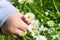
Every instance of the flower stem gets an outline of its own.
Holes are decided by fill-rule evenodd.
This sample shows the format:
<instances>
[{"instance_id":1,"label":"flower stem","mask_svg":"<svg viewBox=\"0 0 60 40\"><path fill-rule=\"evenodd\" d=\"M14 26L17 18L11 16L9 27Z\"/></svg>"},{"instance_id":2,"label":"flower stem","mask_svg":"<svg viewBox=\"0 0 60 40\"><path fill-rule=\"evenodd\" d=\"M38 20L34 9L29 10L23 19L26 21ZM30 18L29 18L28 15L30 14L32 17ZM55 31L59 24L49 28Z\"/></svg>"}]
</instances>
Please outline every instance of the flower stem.
<instances>
[{"instance_id":1,"label":"flower stem","mask_svg":"<svg viewBox=\"0 0 60 40\"><path fill-rule=\"evenodd\" d=\"M57 11L58 14L59 12L54 0L53 1L54 6Z\"/></svg>"},{"instance_id":2,"label":"flower stem","mask_svg":"<svg viewBox=\"0 0 60 40\"><path fill-rule=\"evenodd\" d=\"M41 8L42 6L42 0L40 0L41 4Z\"/></svg>"}]
</instances>

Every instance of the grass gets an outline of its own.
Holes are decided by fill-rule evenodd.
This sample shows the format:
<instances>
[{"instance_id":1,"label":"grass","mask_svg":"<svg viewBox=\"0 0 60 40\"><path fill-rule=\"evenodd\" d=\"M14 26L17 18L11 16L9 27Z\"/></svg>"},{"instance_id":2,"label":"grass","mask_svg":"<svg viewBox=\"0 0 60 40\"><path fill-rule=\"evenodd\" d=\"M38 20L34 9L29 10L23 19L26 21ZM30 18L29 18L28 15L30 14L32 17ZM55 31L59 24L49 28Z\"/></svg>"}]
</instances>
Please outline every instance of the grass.
<instances>
[{"instance_id":1,"label":"grass","mask_svg":"<svg viewBox=\"0 0 60 40\"><path fill-rule=\"evenodd\" d=\"M30 12L34 13L36 17L40 22L40 23L45 25L46 26L47 26L46 23L48 20L54 20L55 24L55 26L54 26L56 30L55 33L60 35L60 26L58 26L58 23L60 23L60 0L34 0L34 2L30 4L26 3L26 2L23 4L18 3L18 1L16 0L10 0L14 2L14 4L13 5L21 11L19 12L25 12L23 13ZM26 35L28 36L22 37L15 38L9 35L5 36L1 31L0 36L0 40L35 40L32 36L31 37L29 33ZM45 15L45 11L46 11L49 10L51 11L48 16ZM48 40L51 40L51 37L49 37L50 35L48 37L48 33L46 36L47 36ZM42 18L44 21L41 21Z\"/></svg>"}]
</instances>

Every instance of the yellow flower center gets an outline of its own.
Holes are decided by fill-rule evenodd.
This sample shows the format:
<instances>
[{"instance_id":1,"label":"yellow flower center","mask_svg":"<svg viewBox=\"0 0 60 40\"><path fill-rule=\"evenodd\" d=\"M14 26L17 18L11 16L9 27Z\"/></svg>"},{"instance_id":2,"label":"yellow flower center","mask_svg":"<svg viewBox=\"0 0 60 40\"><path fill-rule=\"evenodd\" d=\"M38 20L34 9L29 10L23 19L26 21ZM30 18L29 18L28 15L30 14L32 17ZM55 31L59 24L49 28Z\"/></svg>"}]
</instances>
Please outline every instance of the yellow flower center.
<instances>
[{"instance_id":1,"label":"yellow flower center","mask_svg":"<svg viewBox=\"0 0 60 40\"><path fill-rule=\"evenodd\" d=\"M28 2L31 2L31 0L28 0Z\"/></svg>"},{"instance_id":2,"label":"yellow flower center","mask_svg":"<svg viewBox=\"0 0 60 40\"><path fill-rule=\"evenodd\" d=\"M51 22L50 21L49 26L53 26L53 23Z\"/></svg>"},{"instance_id":3,"label":"yellow flower center","mask_svg":"<svg viewBox=\"0 0 60 40\"><path fill-rule=\"evenodd\" d=\"M38 22L34 21L33 24L36 25L37 23Z\"/></svg>"},{"instance_id":4,"label":"yellow flower center","mask_svg":"<svg viewBox=\"0 0 60 40\"><path fill-rule=\"evenodd\" d=\"M43 32L45 29L46 28L42 28Z\"/></svg>"},{"instance_id":5,"label":"yellow flower center","mask_svg":"<svg viewBox=\"0 0 60 40\"><path fill-rule=\"evenodd\" d=\"M24 0L21 0L21 2L24 2Z\"/></svg>"},{"instance_id":6,"label":"yellow flower center","mask_svg":"<svg viewBox=\"0 0 60 40\"><path fill-rule=\"evenodd\" d=\"M34 32L34 35L37 36L38 36L38 32Z\"/></svg>"},{"instance_id":7,"label":"yellow flower center","mask_svg":"<svg viewBox=\"0 0 60 40\"><path fill-rule=\"evenodd\" d=\"M25 32L21 32L20 34L21 36L25 36L26 35Z\"/></svg>"},{"instance_id":8,"label":"yellow flower center","mask_svg":"<svg viewBox=\"0 0 60 40\"><path fill-rule=\"evenodd\" d=\"M33 27L32 30L36 30L36 27Z\"/></svg>"},{"instance_id":9,"label":"yellow flower center","mask_svg":"<svg viewBox=\"0 0 60 40\"><path fill-rule=\"evenodd\" d=\"M31 19L32 17L33 16L29 15L28 18Z\"/></svg>"}]
</instances>

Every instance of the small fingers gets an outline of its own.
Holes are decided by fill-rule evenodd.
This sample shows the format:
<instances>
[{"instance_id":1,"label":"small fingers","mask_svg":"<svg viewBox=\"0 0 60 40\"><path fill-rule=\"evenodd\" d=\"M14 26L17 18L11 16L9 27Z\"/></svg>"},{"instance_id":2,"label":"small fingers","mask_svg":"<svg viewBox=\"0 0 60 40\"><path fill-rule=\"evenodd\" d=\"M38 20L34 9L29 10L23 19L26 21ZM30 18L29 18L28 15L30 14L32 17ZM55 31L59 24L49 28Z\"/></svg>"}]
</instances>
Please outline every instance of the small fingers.
<instances>
[{"instance_id":1,"label":"small fingers","mask_svg":"<svg viewBox=\"0 0 60 40\"><path fill-rule=\"evenodd\" d=\"M25 36L25 32L17 28L14 28L14 31L13 28L11 32L10 30L10 34L14 36L16 38L19 36Z\"/></svg>"},{"instance_id":2,"label":"small fingers","mask_svg":"<svg viewBox=\"0 0 60 40\"><path fill-rule=\"evenodd\" d=\"M20 17L21 19L24 18L24 15L20 13Z\"/></svg>"},{"instance_id":3,"label":"small fingers","mask_svg":"<svg viewBox=\"0 0 60 40\"><path fill-rule=\"evenodd\" d=\"M23 14L20 13L20 17L25 23L29 25L30 23L28 20L27 21Z\"/></svg>"},{"instance_id":4,"label":"small fingers","mask_svg":"<svg viewBox=\"0 0 60 40\"><path fill-rule=\"evenodd\" d=\"M27 31L28 27L28 25L22 20L21 19L19 23L18 21L19 26L18 24L18 29L20 29L24 31Z\"/></svg>"},{"instance_id":5,"label":"small fingers","mask_svg":"<svg viewBox=\"0 0 60 40\"><path fill-rule=\"evenodd\" d=\"M27 32L25 32L21 30L17 29L17 32L19 36L25 36Z\"/></svg>"},{"instance_id":6,"label":"small fingers","mask_svg":"<svg viewBox=\"0 0 60 40\"><path fill-rule=\"evenodd\" d=\"M21 19L28 25L31 23L27 20L26 19L25 17Z\"/></svg>"},{"instance_id":7,"label":"small fingers","mask_svg":"<svg viewBox=\"0 0 60 40\"><path fill-rule=\"evenodd\" d=\"M26 34L27 33L19 29L16 29L14 33L13 34L15 35L12 35L16 38L19 36L25 36ZM15 32L16 32L16 33L15 34Z\"/></svg>"}]
</instances>

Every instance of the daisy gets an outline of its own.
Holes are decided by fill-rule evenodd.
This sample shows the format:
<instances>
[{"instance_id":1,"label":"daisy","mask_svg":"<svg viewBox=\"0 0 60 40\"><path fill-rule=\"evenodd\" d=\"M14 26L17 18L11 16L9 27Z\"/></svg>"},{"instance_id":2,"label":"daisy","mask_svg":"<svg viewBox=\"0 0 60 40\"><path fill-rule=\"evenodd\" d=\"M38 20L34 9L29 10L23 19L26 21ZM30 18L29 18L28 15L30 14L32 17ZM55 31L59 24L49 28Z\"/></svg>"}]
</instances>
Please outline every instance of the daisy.
<instances>
[{"instance_id":1,"label":"daisy","mask_svg":"<svg viewBox=\"0 0 60 40\"><path fill-rule=\"evenodd\" d=\"M19 3L23 4L25 1L26 0L18 0Z\"/></svg>"},{"instance_id":2,"label":"daisy","mask_svg":"<svg viewBox=\"0 0 60 40\"><path fill-rule=\"evenodd\" d=\"M39 20L32 20L31 23L32 25L39 26Z\"/></svg>"},{"instance_id":3,"label":"daisy","mask_svg":"<svg viewBox=\"0 0 60 40\"><path fill-rule=\"evenodd\" d=\"M29 25L28 30L31 32L33 32L39 29L38 28L37 26Z\"/></svg>"},{"instance_id":4,"label":"daisy","mask_svg":"<svg viewBox=\"0 0 60 40\"><path fill-rule=\"evenodd\" d=\"M46 27L43 26L45 25L40 25L42 26L38 29L41 31L45 31L49 29Z\"/></svg>"},{"instance_id":5,"label":"daisy","mask_svg":"<svg viewBox=\"0 0 60 40\"><path fill-rule=\"evenodd\" d=\"M49 29L48 32L50 34L54 32L55 30L53 27Z\"/></svg>"},{"instance_id":6,"label":"daisy","mask_svg":"<svg viewBox=\"0 0 60 40\"><path fill-rule=\"evenodd\" d=\"M35 38L37 38L39 35L39 31L38 30L31 33L31 35Z\"/></svg>"},{"instance_id":7,"label":"daisy","mask_svg":"<svg viewBox=\"0 0 60 40\"><path fill-rule=\"evenodd\" d=\"M26 0L27 3L32 3L34 1L32 0Z\"/></svg>"},{"instance_id":8,"label":"daisy","mask_svg":"<svg viewBox=\"0 0 60 40\"><path fill-rule=\"evenodd\" d=\"M60 40L60 36L58 35L54 35L53 38L53 40Z\"/></svg>"},{"instance_id":9,"label":"daisy","mask_svg":"<svg viewBox=\"0 0 60 40\"><path fill-rule=\"evenodd\" d=\"M38 40L47 40L47 38L45 36L41 35L35 39Z\"/></svg>"},{"instance_id":10,"label":"daisy","mask_svg":"<svg viewBox=\"0 0 60 40\"><path fill-rule=\"evenodd\" d=\"M32 13L26 13L25 16L26 20L29 20L30 21L34 19L35 17L36 16Z\"/></svg>"},{"instance_id":11,"label":"daisy","mask_svg":"<svg viewBox=\"0 0 60 40\"><path fill-rule=\"evenodd\" d=\"M27 32L25 32L21 31L19 35L23 37L24 36L25 36Z\"/></svg>"},{"instance_id":12,"label":"daisy","mask_svg":"<svg viewBox=\"0 0 60 40\"><path fill-rule=\"evenodd\" d=\"M54 21L49 21L47 22L48 26L52 27L50 26L54 26Z\"/></svg>"}]
</instances>

